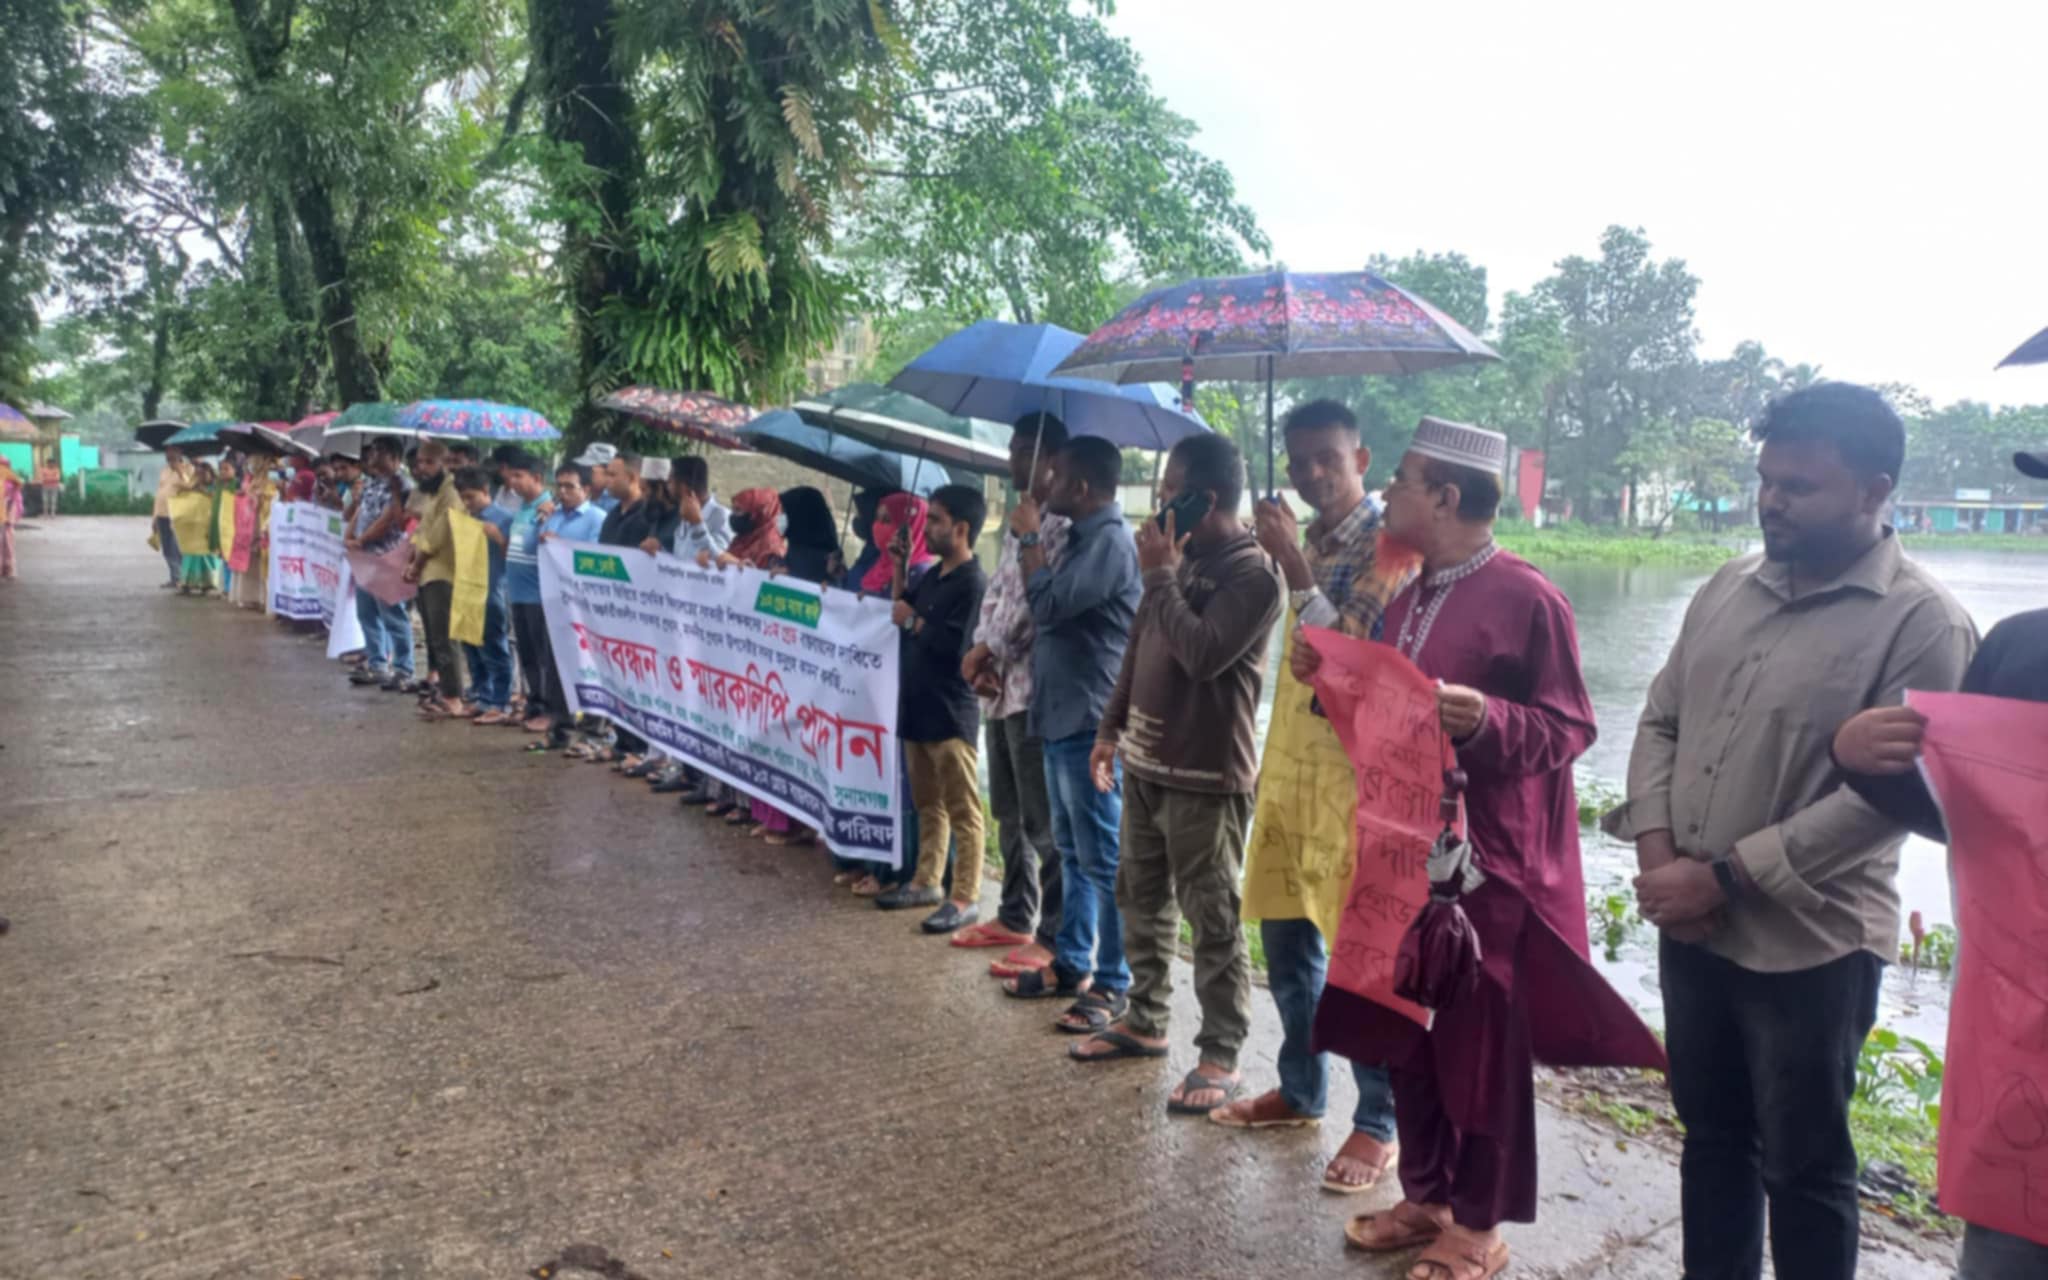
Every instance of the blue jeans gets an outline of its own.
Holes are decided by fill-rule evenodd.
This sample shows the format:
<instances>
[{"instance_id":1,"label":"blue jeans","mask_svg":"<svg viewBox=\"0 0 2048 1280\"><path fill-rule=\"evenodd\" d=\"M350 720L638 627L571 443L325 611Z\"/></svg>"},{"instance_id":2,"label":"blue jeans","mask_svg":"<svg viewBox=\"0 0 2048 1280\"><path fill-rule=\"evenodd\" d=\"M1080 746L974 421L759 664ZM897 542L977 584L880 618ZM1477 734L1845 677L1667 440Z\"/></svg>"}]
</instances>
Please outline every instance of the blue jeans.
<instances>
[{"instance_id":1,"label":"blue jeans","mask_svg":"<svg viewBox=\"0 0 2048 1280\"><path fill-rule=\"evenodd\" d=\"M1127 991L1132 979L1124 957L1122 920L1115 897L1123 800L1120 761L1115 767L1115 786L1109 793L1098 792L1089 774L1089 759L1096 733L1092 730L1044 743L1046 781L1055 843L1060 855L1064 898L1060 925L1053 948L1055 969L1069 981L1092 975L1095 990Z\"/></svg>"},{"instance_id":2,"label":"blue jeans","mask_svg":"<svg viewBox=\"0 0 2048 1280\"><path fill-rule=\"evenodd\" d=\"M1320 1117L1326 1110L1328 1086L1327 1056L1310 1050L1315 1013L1326 983L1327 959L1324 941L1315 923L1307 919L1261 920L1260 928L1267 961L1269 987L1282 1020L1283 1039L1278 1058L1281 1097L1296 1114ZM1352 1122L1354 1130L1384 1143L1395 1140L1396 1127L1392 1092L1386 1068L1352 1063L1352 1071L1359 1095Z\"/></svg>"},{"instance_id":3,"label":"blue jeans","mask_svg":"<svg viewBox=\"0 0 2048 1280\"><path fill-rule=\"evenodd\" d=\"M470 699L485 710L509 710L513 663L508 637L508 613L503 601L492 601L486 607L482 646L464 645L471 679Z\"/></svg>"},{"instance_id":4,"label":"blue jeans","mask_svg":"<svg viewBox=\"0 0 2048 1280\"><path fill-rule=\"evenodd\" d=\"M408 678L414 674L412 633L409 615L403 603L386 605L365 589L357 588L355 601L358 620L364 636L366 666L375 671L394 671Z\"/></svg>"}]
</instances>

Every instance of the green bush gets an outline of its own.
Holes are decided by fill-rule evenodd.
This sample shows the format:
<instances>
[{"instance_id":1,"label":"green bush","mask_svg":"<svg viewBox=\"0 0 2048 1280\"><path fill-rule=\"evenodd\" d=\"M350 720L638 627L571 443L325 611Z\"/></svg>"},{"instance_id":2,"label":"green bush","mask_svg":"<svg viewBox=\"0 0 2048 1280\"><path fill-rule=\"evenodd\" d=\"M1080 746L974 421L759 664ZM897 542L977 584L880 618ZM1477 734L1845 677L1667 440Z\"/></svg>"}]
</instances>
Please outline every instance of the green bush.
<instances>
[{"instance_id":1,"label":"green bush","mask_svg":"<svg viewBox=\"0 0 2048 1280\"><path fill-rule=\"evenodd\" d=\"M90 493L81 498L67 491L60 504L58 518L79 515L149 516L154 508L154 495L129 496L124 494Z\"/></svg>"}]
</instances>

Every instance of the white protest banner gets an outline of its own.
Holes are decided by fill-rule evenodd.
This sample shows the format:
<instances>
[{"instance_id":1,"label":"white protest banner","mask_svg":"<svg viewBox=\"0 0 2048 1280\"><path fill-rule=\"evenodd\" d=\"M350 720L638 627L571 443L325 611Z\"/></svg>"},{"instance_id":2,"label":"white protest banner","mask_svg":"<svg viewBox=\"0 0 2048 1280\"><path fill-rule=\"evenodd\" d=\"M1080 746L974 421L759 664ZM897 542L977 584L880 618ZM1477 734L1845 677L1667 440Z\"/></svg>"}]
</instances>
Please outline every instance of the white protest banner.
<instances>
[{"instance_id":1,"label":"white protest banner","mask_svg":"<svg viewBox=\"0 0 2048 1280\"><path fill-rule=\"evenodd\" d=\"M604 716L671 754L812 826L841 856L901 866L902 845L897 718L899 636L886 601L748 569L705 570L669 556L551 539L540 546L542 593L550 639L571 710Z\"/></svg>"},{"instance_id":2,"label":"white protest banner","mask_svg":"<svg viewBox=\"0 0 2048 1280\"><path fill-rule=\"evenodd\" d=\"M364 647L344 550L341 514L310 503L276 502L271 509L268 561L269 608L272 614L297 621L318 621L330 628L330 653L335 655Z\"/></svg>"}]
</instances>

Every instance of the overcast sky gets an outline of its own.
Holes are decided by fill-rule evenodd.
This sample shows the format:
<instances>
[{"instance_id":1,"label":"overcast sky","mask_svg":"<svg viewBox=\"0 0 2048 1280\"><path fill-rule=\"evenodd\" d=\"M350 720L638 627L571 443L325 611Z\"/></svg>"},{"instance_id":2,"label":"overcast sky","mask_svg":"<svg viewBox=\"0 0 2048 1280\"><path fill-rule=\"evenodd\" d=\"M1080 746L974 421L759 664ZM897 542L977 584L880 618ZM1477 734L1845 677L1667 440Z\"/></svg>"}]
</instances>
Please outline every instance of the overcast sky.
<instances>
[{"instance_id":1,"label":"overcast sky","mask_svg":"<svg viewBox=\"0 0 2048 1280\"><path fill-rule=\"evenodd\" d=\"M1596 254L1599 232L1613 222L1645 228L1659 257L1682 257L1702 283L1696 306L1704 353L1717 357L1747 338L1788 362L1811 361L1833 378L1911 383L1938 401L2048 402L2048 368L1990 371L2010 349L2048 323L2048 151L2042 85L2048 66L2048 5L2038 0L1954 0L1909 6L1888 0L1407 2L1395 0L1119 0L1111 26L1134 43L1159 93L1202 128L1198 145L1228 164L1283 261L1300 270L1354 268L1371 252L1460 251L1488 269L1496 315L1503 291L1527 288L1567 254Z\"/></svg>"}]
</instances>

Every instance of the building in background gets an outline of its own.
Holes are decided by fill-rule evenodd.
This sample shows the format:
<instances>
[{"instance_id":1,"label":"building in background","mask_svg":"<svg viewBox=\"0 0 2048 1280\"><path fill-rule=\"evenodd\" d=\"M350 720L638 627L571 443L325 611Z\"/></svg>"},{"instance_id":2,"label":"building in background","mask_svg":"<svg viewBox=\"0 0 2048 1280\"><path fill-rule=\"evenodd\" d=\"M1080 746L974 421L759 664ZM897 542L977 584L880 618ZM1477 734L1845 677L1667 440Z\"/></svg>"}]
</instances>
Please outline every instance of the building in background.
<instances>
[{"instance_id":1,"label":"building in background","mask_svg":"<svg viewBox=\"0 0 2048 1280\"><path fill-rule=\"evenodd\" d=\"M806 365L807 390L820 393L853 382L879 349L879 339L867 316L847 320L830 346L819 351Z\"/></svg>"}]
</instances>

